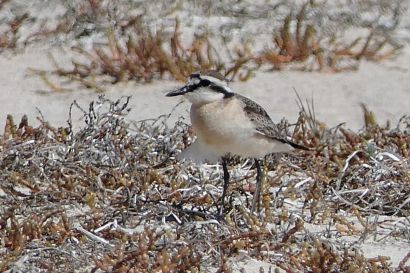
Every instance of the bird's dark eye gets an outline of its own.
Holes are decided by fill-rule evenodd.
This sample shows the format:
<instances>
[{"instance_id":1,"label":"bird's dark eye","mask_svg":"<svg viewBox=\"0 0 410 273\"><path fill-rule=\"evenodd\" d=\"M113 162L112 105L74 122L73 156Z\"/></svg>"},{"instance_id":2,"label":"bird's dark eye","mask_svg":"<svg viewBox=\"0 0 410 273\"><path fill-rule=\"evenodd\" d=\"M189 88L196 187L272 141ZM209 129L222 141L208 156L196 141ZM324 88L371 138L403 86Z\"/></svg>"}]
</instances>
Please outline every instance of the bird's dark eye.
<instances>
[{"instance_id":1,"label":"bird's dark eye","mask_svg":"<svg viewBox=\"0 0 410 273\"><path fill-rule=\"evenodd\" d=\"M211 82L209 80L205 79L203 79L202 81L201 79L200 85L204 87L209 86Z\"/></svg>"}]
</instances>

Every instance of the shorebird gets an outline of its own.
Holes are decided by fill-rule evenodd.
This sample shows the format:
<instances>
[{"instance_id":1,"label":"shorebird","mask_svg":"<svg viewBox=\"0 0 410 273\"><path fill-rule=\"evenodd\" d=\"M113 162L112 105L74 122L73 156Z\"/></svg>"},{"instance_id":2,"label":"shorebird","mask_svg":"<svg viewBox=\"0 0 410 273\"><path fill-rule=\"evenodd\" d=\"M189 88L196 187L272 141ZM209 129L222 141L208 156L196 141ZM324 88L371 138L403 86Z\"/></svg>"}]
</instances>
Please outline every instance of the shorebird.
<instances>
[{"instance_id":1,"label":"shorebird","mask_svg":"<svg viewBox=\"0 0 410 273\"><path fill-rule=\"evenodd\" d=\"M262 185L262 171L258 159L270 153L287 152L296 149L308 150L307 148L292 142L279 134L275 125L265 110L255 102L243 96L233 92L228 86L227 82L222 75L214 71L193 73L189 76L186 84L182 87L167 93L168 97L184 95L191 103L190 116L193 129L197 137L194 143L182 152L179 158L184 158L199 162L207 161L211 162L221 160L224 174L224 182L221 200L220 214L222 214L225 206L225 200L230 178L227 166L227 159L229 155L235 155L254 158L257 171L257 185L253 200L252 212L255 208L256 203L259 209L259 202Z\"/></svg>"}]
</instances>

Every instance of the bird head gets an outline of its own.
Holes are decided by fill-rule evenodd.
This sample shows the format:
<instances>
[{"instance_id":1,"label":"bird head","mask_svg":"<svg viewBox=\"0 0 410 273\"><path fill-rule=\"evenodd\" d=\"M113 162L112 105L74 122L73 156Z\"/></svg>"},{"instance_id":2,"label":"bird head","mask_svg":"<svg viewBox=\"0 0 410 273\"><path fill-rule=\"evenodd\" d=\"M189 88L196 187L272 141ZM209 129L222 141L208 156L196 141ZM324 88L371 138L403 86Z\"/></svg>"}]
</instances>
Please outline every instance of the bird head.
<instances>
[{"instance_id":1,"label":"bird head","mask_svg":"<svg viewBox=\"0 0 410 273\"><path fill-rule=\"evenodd\" d=\"M230 97L234 94L228 86L227 82L223 76L218 73L214 71L208 72L200 72L194 73L189 76L186 84L182 87L178 89L170 91L166 96L176 96L183 95L193 104L200 105L209 103L229 97Z\"/></svg>"}]
</instances>

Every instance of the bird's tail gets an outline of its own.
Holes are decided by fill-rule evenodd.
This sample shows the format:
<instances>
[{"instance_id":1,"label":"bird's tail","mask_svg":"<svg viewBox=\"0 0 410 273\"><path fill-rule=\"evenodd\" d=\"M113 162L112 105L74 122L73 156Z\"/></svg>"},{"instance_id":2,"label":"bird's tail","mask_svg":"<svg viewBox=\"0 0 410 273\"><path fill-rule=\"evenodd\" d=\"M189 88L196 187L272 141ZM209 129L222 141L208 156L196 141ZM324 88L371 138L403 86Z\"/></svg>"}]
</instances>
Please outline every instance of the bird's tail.
<instances>
[{"instance_id":1,"label":"bird's tail","mask_svg":"<svg viewBox=\"0 0 410 273\"><path fill-rule=\"evenodd\" d=\"M274 138L277 140L280 142L281 142L290 146L295 149L310 151L311 149L302 145L298 144L295 143L284 138Z\"/></svg>"}]
</instances>

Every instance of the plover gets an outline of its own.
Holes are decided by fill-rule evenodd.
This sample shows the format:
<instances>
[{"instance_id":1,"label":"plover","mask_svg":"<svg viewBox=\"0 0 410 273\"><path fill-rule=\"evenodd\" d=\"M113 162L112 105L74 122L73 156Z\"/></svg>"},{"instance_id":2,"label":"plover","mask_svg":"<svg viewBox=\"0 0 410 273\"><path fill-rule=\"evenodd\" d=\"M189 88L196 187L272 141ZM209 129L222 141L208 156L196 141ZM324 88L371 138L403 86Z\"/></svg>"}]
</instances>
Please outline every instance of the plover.
<instances>
[{"instance_id":1,"label":"plover","mask_svg":"<svg viewBox=\"0 0 410 273\"><path fill-rule=\"evenodd\" d=\"M227 155L235 155L254 158L257 171L257 184L252 207L253 212L256 203L259 208L260 193L262 185L262 172L258 159L270 153L288 152L294 149L308 150L305 147L292 142L278 133L275 125L265 110L255 102L243 96L233 92L228 86L227 82L222 75L214 71L193 73L189 77L185 86L165 94L169 97L183 95L191 102L190 117L193 129L197 137L194 143L181 153L180 158L186 158L197 162L222 160L224 180L220 211L222 215L225 204L225 198L230 178L227 166Z\"/></svg>"}]
</instances>

